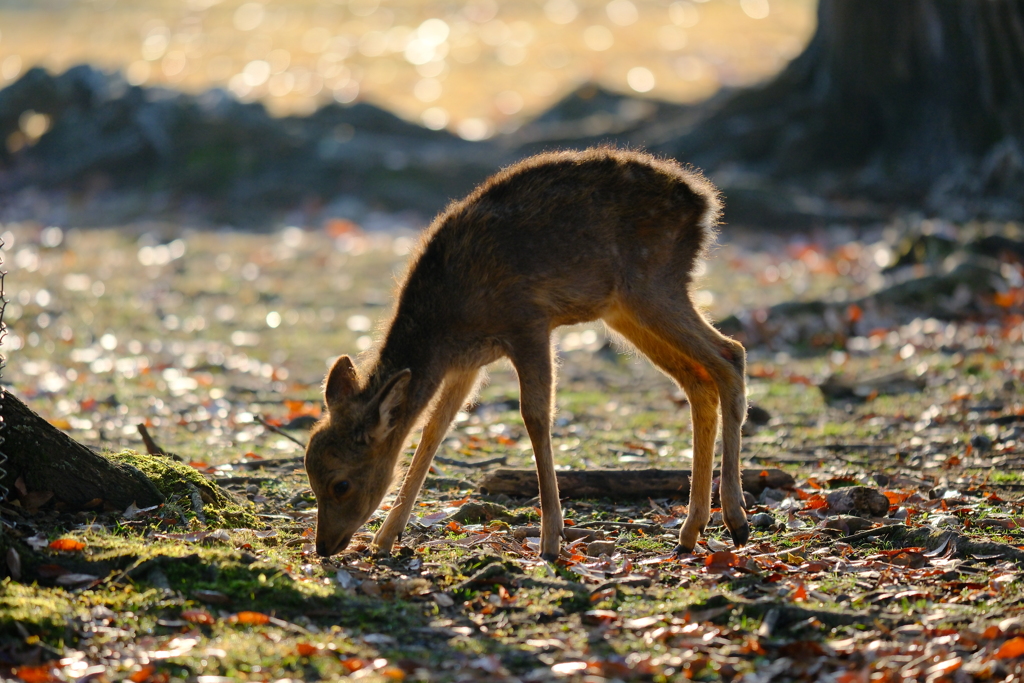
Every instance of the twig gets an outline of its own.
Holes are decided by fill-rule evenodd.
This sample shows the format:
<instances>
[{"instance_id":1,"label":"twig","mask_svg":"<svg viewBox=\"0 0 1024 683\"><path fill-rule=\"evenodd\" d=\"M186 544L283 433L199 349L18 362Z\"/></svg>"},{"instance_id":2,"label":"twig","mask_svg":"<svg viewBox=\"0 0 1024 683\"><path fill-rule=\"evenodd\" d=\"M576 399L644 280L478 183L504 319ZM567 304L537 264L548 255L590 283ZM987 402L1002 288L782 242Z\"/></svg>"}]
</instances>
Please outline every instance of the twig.
<instances>
[{"instance_id":1,"label":"twig","mask_svg":"<svg viewBox=\"0 0 1024 683\"><path fill-rule=\"evenodd\" d=\"M149 455L167 455L155 442L149 433L145 423L138 423L137 428L142 438Z\"/></svg>"},{"instance_id":2,"label":"twig","mask_svg":"<svg viewBox=\"0 0 1024 683\"><path fill-rule=\"evenodd\" d=\"M465 468L480 468L497 464L506 464L507 460L507 456L501 456L484 460L473 462L462 461L438 456L435 456L434 461L447 465Z\"/></svg>"},{"instance_id":3,"label":"twig","mask_svg":"<svg viewBox=\"0 0 1024 683\"><path fill-rule=\"evenodd\" d=\"M851 543L878 536L886 536L896 532L908 528L903 524L892 524L870 529L837 539L845 543Z\"/></svg>"},{"instance_id":4,"label":"twig","mask_svg":"<svg viewBox=\"0 0 1024 683\"><path fill-rule=\"evenodd\" d=\"M235 462L231 463L232 467L241 470L251 470L260 469L268 467L279 467L291 464L302 465L304 461L304 455L290 458L280 458ZM214 480L219 481L216 477Z\"/></svg>"},{"instance_id":5,"label":"twig","mask_svg":"<svg viewBox=\"0 0 1024 683\"><path fill-rule=\"evenodd\" d=\"M293 436L276 426L267 421L262 415L256 415L255 419L268 429L273 432L285 437L305 449L307 445Z\"/></svg>"},{"instance_id":6,"label":"twig","mask_svg":"<svg viewBox=\"0 0 1024 683\"><path fill-rule=\"evenodd\" d=\"M180 462L183 461L181 457L173 453L168 452L161 448L150 435L146 426L144 423L138 423L137 428L142 438L148 454L150 455L168 457Z\"/></svg>"},{"instance_id":7,"label":"twig","mask_svg":"<svg viewBox=\"0 0 1024 683\"><path fill-rule=\"evenodd\" d=\"M655 525L638 523L607 521L593 521L575 525L575 528L615 528L619 529L644 531L646 533L660 533L664 529L659 525Z\"/></svg>"}]
</instances>

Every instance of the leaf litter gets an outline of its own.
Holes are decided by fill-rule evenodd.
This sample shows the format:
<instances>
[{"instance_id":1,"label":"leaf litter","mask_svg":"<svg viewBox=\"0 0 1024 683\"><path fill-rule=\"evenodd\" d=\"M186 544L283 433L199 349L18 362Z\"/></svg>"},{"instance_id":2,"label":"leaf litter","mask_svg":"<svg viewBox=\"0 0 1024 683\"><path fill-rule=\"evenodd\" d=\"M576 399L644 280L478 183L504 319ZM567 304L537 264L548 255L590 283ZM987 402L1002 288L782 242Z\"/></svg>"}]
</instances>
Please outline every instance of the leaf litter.
<instances>
[{"instance_id":1,"label":"leaf litter","mask_svg":"<svg viewBox=\"0 0 1024 683\"><path fill-rule=\"evenodd\" d=\"M511 370L498 365L476 405L459 415L395 555L379 560L367 552L390 498L342 556L323 561L314 552L315 502L301 467L301 440L319 413L319 382L332 355L368 345L390 288L387 277L406 257L409 235L359 232L341 239L291 228L276 235L195 232L182 238L181 257L160 266L138 262L137 250L165 239L156 231L131 240L124 231L70 231L58 247L42 247L31 224L15 233L12 328L18 348L6 379L37 410L78 439L117 456L181 471L164 506L78 512L59 509L42 493L18 488L3 506L5 578L0 589L0 672L21 681L290 679L357 678L372 680L740 680L744 681L1015 680L1024 668L1022 557L1024 318L1011 296L976 302L973 317L908 319L876 310L851 316L840 339L827 322L759 329L749 357L751 415L742 458L746 469L785 468L794 484L748 490L752 543L734 549L717 513L695 554L676 557L674 548L686 498L565 499L567 539L554 566L538 558L537 500L481 493L477 485L494 466L532 467ZM687 468L693 455L684 400L647 362L614 354L602 329L584 326L561 333L559 410L553 434L558 468ZM738 238L709 262L705 282L716 315L766 309L793 296L882 286L881 241L753 244ZM145 454L138 424L183 461ZM203 482L216 482L224 497L190 495Z\"/></svg>"}]
</instances>

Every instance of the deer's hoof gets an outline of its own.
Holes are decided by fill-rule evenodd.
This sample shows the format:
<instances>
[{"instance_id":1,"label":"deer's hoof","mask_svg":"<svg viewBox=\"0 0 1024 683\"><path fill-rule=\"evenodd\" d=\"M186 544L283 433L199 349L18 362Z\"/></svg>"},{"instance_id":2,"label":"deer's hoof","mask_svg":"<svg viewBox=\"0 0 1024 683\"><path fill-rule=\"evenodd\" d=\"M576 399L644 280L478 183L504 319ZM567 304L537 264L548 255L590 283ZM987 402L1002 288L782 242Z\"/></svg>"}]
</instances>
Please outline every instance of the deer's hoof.
<instances>
[{"instance_id":1,"label":"deer's hoof","mask_svg":"<svg viewBox=\"0 0 1024 683\"><path fill-rule=\"evenodd\" d=\"M688 547L682 544L680 544L675 547L674 552L677 558L681 557L684 555L692 554L693 546Z\"/></svg>"},{"instance_id":2,"label":"deer's hoof","mask_svg":"<svg viewBox=\"0 0 1024 683\"><path fill-rule=\"evenodd\" d=\"M750 529L749 524L744 520L743 524L735 529L729 529L732 538L734 543L737 548L744 546L749 541Z\"/></svg>"},{"instance_id":3,"label":"deer's hoof","mask_svg":"<svg viewBox=\"0 0 1024 683\"><path fill-rule=\"evenodd\" d=\"M547 562L551 563L555 563L558 557L558 552L554 553L541 553L540 555L541 559Z\"/></svg>"}]
</instances>

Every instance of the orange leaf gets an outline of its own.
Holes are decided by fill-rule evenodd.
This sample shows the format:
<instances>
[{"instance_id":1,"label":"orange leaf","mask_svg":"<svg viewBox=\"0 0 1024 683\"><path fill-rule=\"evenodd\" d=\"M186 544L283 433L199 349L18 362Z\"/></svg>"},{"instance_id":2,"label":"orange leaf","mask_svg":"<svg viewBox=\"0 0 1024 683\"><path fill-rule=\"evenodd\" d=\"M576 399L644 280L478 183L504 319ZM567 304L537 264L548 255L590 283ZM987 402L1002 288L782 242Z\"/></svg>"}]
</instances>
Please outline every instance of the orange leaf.
<instances>
[{"instance_id":1,"label":"orange leaf","mask_svg":"<svg viewBox=\"0 0 1024 683\"><path fill-rule=\"evenodd\" d=\"M181 613L181 618L186 621L196 624L207 624L207 625L215 623L214 617L208 612L204 610L186 610Z\"/></svg>"},{"instance_id":2,"label":"orange leaf","mask_svg":"<svg viewBox=\"0 0 1024 683\"><path fill-rule=\"evenodd\" d=\"M803 601L807 599L807 591L802 583L797 586L797 587L792 594L792 599L795 601Z\"/></svg>"},{"instance_id":3,"label":"orange leaf","mask_svg":"<svg viewBox=\"0 0 1024 683\"><path fill-rule=\"evenodd\" d=\"M262 613L250 611L242 611L235 615L234 621L241 624L252 625L262 625L268 623L271 618L267 615Z\"/></svg>"},{"instance_id":4,"label":"orange leaf","mask_svg":"<svg viewBox=\"0 0 1024 683\"><path fill-rule=\"evenodd\" d=\"M143 683L150 678L155 671L155 666L150 664L143 667L129 676L129 680L135 683Z\"/></svg>"},{"instance_id":5,"label":"orange leaf","mask_svg":"<svg viewBox=\"0 0 1024 683\"><path fill-rule=\"evenodd\" d=\"M14 675L26 683L46 683L50 681L55 681L58 679L54 676L52 667L48 665L41 665L37 666L24 666L13 669Z\"/></svg>"},{"instance_id":6,"label":"orange leaf","mask_svg":"<svg viewBox=\"0 0 1024 683\"><path fill-rule=\"evenodd\" d=\"M324 227L325 232L332 238L337 238L346 235L358 235L363 232L358 225L349 220L341 218L331 218L325 222Z\"/></svg>"},{"instance_id":7,"label":"orange leaf","mask_svg":"<svg viewBox=\"0 0 1024 683\"><path fill-rule=\"evenodd\" d=\"M308 657L318 653L320 648L316 645L308 643L297 643L296 649L299 656Z\"/></svg>"},{"instance_id":8,"label":"orange leaf","mask_svg":"<svg viewBox=\"0 0 1024 683\"><path fill-rule=\"evenodd\" d=\"M883 491L883 493L889 501L891 505L897 505L905 501L912 494L898 491Z\"/></svg>"},{"instance_id":9,"label":"orange leaf","mask_svg":"<svg viewBox=\"0 0 1024 683\"><path fill-rule=\"evenodd\" d=\"M1003 643L994 656L998 659L1009 659L1018 657L1024 654L1024 637L1018 636Z\"/></svg>"},{"instance_id":10,"label":"orange leaf","mask_svg":"<svg viewBox=\"0 0 1024 683\"><path fill-rule=\"evenodd\" d=\"M991 625L986 628L982 634L982 637L986 639L994 639L1002 635L1001 629L996 625Z\"/></svg>"},{"instance_id":11,"label":"orange leaf","mask_svg":"<svg viewBox=\"0 0 1024 683\"><path fill-rule=\"evenodd\" d=\"M340 664L350 672L354 672L363 668L367 665L366 661L356 657L340 660Z\"/></svg>"},{"instance_id":12,"label":"orange leaf","mask_svg":"<svg viewBox=\"0 0 1024 683\"><path fill-rule=\"evenodd\" d=\"M452 519L446 526L447 529L455 533L459 533L463 531L463 526L458 522Z\"/></svg>"},{"instance_id":13,"label":"orange leaf","mask_svg":"<svg viewBox=\"0 0 1024 683\"><path fill-rule=\"evenodd\" d=\"M1014 291L1008 291L1006 292L1000 292L995 294L994 299L994 303L998 306L1005 308L1009 308L1013 306L1015 301Z\"/></svg>"},{"instance_id":14,"label":"orange leaf","mask_svg":"<svg viewBox=\"0 0 1024 683\"><path fill-rule=\"evenodd\" d=\"M805 510L816 510L828 507L828 503L826 499L819 494L814 494L809 498L808 498L805 504Z\"/></svg>"},{"instance_id":15,"label":"orange leaf","mask_svg":"<svg viewBox=\"0 0 1024 683\"><path fill-rule=\"evenodd\" d=\"M208 463L201 461L190 461L189 464L192 467L196 469L205 469L209 467Z\"/></svg>"},{"instance_id":16,"label":"orange leaf","mask_svg":"<svg viewBox=\"0 0 1024 683\"><path fill-rule=\"evenodd\" d=\"M53 541L49 544L49 548L56 550L68 552L75 551L80 551L86 547L86 543L70 538L61 538Z\"/></svg>"},{"instance_id":17,"label":"orange leaf","mask_svg":"<svg viewBox=\"0 0 1024 683\"><path fill-rule=\"evenodd\" d=\"M740 557L731 551L721 551L710 554L705 560L705 564L709 571L715 571L720 572L740 565L741 561Z\"/></svg>"}]
</instances>

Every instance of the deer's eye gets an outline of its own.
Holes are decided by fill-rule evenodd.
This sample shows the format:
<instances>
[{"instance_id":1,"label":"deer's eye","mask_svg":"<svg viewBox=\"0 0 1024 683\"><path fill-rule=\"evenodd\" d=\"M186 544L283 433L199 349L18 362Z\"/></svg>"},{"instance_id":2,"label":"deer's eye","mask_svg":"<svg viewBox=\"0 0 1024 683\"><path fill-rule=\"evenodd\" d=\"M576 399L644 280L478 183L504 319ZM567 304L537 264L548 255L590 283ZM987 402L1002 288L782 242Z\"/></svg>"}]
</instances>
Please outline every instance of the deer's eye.
<instances>
[{"instance_id":1,"label":"deer's eye","mask_svg":"<svg viewBox=\"0 0 1024 683\"><path fill-rule=\"evenodd\" d=\"M332 486L332 491L335 497L342 497L347 494L350 488L350 482L346 480L341 481L337 482Z\"/></svg>"}]
</instances>

